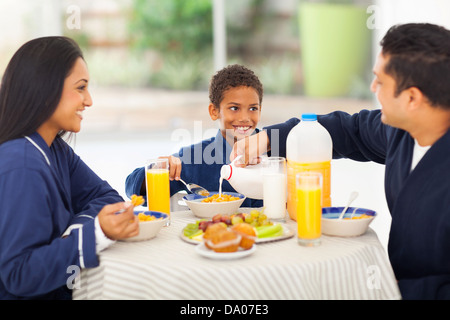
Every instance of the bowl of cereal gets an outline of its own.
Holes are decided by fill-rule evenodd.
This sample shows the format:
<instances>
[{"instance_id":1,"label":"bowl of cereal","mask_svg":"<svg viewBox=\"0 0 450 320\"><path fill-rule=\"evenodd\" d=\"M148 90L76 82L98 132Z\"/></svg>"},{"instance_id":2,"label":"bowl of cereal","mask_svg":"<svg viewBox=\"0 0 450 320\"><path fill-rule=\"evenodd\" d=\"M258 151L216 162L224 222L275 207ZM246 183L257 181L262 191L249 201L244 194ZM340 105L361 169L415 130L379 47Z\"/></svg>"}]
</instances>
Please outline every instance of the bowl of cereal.
<instances>
[{"instance_id":1,"label":"bowl of cereal","mask_svg":"<svg viewBox=\"0 0 450 320\"><path fill-rule=\"evenodd\" d=\"M321 226L323 234L332 236L351 237L362 235L366 232L370 224L376 216L376 212L372 210L368 209L353 207L349 207L341 220L339 217L345 207L324 207L322 210Z\"/></svg>"},{"instance_id":2,"label":"bowl of cereal","mask_svg":"<svg viewBox=\"0 0 450 320\"><path fill-rule=\"evenodd\" d=\"M167 214L161 212L153 211L149 211L135 210L134 213L138 217L139 221L139 234L136 236L124 239L124 241L140 241L149 240L155 237L161 229L161 228L167 224L169 217Z\"/></svg>"},{"instance_id":3,"label":"bowl of cereal","mask_svg":"<svg viewBox=\"0 0 450 320\"><path fill-rule=\"evenodd\" d=\"M195 216L201 218L211 218L218 213L230 215L237 212L237 209L241 206L244 201L246 197L242 194L233 192L222 192L220 195L219 192L210 192L209 196L203 196L196 194L189 194L183 197L183 199Z\"/></svg>"}]
</instances>

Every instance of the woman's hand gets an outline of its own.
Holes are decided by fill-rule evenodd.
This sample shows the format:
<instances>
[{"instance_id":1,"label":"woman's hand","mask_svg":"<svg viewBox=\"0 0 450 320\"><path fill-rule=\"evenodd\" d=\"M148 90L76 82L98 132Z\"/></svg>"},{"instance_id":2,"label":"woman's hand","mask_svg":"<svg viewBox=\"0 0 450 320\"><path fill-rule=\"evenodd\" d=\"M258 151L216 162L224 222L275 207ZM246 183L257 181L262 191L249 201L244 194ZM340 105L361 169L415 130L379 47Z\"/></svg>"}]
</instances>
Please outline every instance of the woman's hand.
<instances>
[{"instance_id":1,"label":"woman's hand","mask_svg":"<svg viewBox=\"0 0 450 320\"><path fill-rule=\"evenodd\" d=\"M99 213L98 216L99 222L103 232L108 239L117 240L127 238L138 235L139 231L139 222L138 217L134 214L133 210L134 206L129 202L114 203L116 204L105 205ZM123 210L123 212L119 213L116 212Z\"/></svg>"},{"instance_id":2,"label":"woman's hand","mask_svg":"<svg viewBox=\"0 0 450 320\"><path fill-rule=\"evenodd\" d=\"M159 159L168 159L169 165L169 179L172 180L179 180L181 176L181 172L182 166L181 160L177 157L170 155L172 156L167 156L159 157Z\"/></svg>"},{"instance_id":3,"label":"woman's hand","mask_svg":"<svg viewBox=\"0 0 450 320\"><path fill-rule=\"evenodd\" d=\"M270 150L269 140L266 131L262 131L257 134L252 135L244 138L238 141L234 144L233 149L230 155L230 161L232 161L241 154L242 158L236 161L236 165L241 167L245 167L249 164L258 164L261 160L260 156Z\"/></svg>"}]
</instances>

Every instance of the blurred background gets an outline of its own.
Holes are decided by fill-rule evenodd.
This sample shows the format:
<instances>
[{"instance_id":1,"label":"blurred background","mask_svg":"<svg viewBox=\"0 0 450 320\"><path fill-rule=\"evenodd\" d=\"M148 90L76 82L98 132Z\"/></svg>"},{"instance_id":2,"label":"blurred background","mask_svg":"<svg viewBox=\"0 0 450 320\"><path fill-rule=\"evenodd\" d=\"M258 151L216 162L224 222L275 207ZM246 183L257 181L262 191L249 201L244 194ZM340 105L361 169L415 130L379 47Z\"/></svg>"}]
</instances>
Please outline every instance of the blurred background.
<instances>
[{"instance_id":1,"label":"blurred background","mask_svg":"<svg viewBox=\"0 0 450 320\"><path fill-rule=\"evenodd\" d=\"M243 64L255 71L265 87L260 127L284 121L305 112L326 113L339 109L351 113L378 107L369 88L372 77L372 64L379 50L379 42L389 27L396 23L417 22L431 22L450 28L450 1L444 0L125 0L0 0L0 76L19 45L33 38L51 35L66 35L76 40L82 48L90 71L90 89L94 104L86 110L81 131L71 143L78 154L104 179L125 196L124 187L125 178L135 168L143 165L146 159L174 153L181 147L215 135L218 126L210 120L207 110L209 80L216 71L229 64ZM361 194L354 205L378 210L379 214L373 225L383 244L387 243L390 218L385 202L383 182L384 166L372 163L357 163L346 160L335 160L332 171L332 187L333 205L344 205L351 191L356 190Z\"/></svg>"}]
</instances>

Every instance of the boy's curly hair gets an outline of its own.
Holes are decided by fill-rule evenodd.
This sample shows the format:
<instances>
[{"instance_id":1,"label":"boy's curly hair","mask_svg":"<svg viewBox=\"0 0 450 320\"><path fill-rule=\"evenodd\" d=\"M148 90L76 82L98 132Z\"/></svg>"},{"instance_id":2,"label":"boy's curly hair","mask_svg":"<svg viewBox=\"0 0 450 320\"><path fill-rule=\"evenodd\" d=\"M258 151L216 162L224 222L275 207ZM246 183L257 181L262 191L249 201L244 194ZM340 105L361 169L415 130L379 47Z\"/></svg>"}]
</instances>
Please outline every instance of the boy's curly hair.
<instances>
[{"instance_id":1,"label":"boy's curly hair","mask_svg":"<svg viewBox=\"0 0 450 320\"><path fill-rule=\"evenodd\" d=\"M253 71L241 65L236 64L230 65L224 68L219 71L212 77L209 89L209 94L210 102L217 108L219 108L224 95L225 91L231 88L242 86L252 87L258 93L260 106L261 105L263 96L263 88L262 84L258 78Z\"/></svg>"}]
</instances>

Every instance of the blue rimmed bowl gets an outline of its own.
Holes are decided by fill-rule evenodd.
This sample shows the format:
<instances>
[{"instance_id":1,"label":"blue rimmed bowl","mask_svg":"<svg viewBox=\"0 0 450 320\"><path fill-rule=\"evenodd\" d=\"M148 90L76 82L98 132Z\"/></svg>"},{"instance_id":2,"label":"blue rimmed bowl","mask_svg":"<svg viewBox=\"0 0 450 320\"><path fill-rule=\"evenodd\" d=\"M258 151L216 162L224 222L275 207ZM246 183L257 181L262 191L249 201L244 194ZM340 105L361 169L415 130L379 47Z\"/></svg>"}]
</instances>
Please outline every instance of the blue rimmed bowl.
<instances>
[{"instance_id":1,"label":"blue rimmed bowl","mask_svg":"<svg viewBox=\"0 0 450 320\"><path fill-rule=\"evenodd\" d=\"M344 207L324 207L322 210L322 217L321 221L322 225L322 233L326 235L346 237L352 237L364 234L367 230L370 224L376 216L378 214L373 210L354 207L349 207L344 215L343 219L339 220L340 215L344 209Z\"/></svg>"},{"instance_id":2,"label":"blue rimmed bowl","mask_svg":"<svg viewBox=\"0 0 450 320\"><path fill-rule=\"evenodd\" d=\"M202 202L203 199L207 198L207 197L194 194L189 194L183 197L183 199L195 216L208 219L219 213L229 215L236 213L238 208L241 206L246 197L242 194L233 192L223 192L221 193L229 195L240 198L238 200L219 202ZM217 194L220 192L210 192L209 197L215 194Z\"/></svg>"},{"instance_id":3,"label":"blue rimmed bowl","mask_svg":"<svg viewBox=\"0 0 450 320\"><path fill-rule=\"evenodd\" d=\"M136 215L142 213L146 215L155 217L155 219L150 221L139 221L139 234L136 236L124 239L122 240L131 242L136 241L140 241L149 240L155 237L163 227L167 224L169 217L167 214L161 212L153 211L135 210L134 213Z\"/></svg>"}]
</instances>

